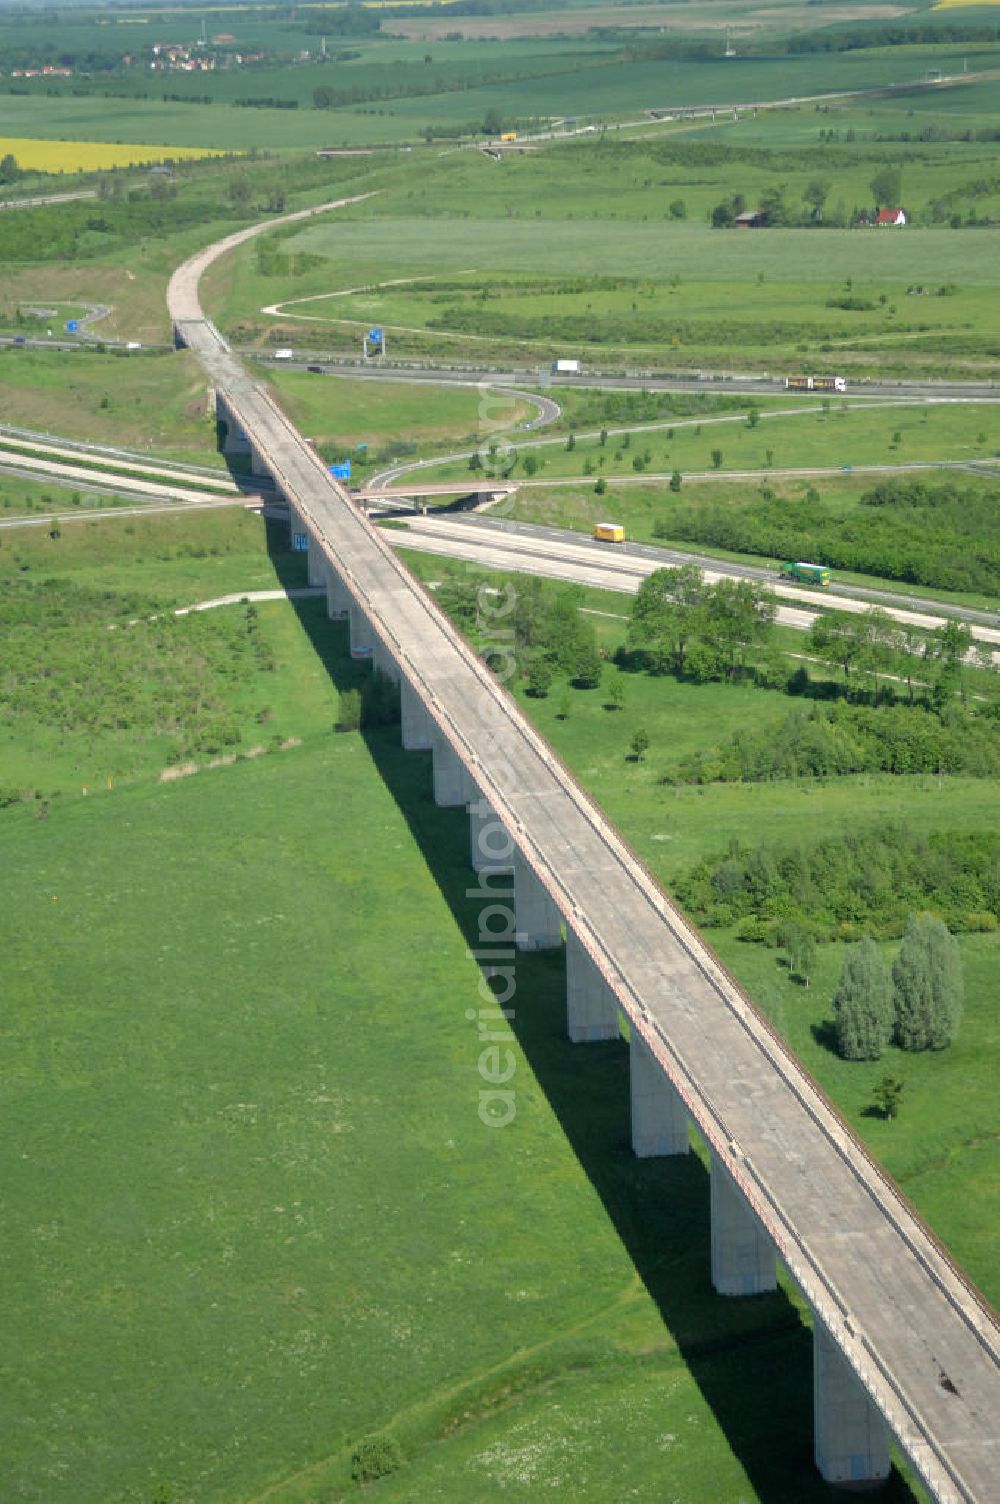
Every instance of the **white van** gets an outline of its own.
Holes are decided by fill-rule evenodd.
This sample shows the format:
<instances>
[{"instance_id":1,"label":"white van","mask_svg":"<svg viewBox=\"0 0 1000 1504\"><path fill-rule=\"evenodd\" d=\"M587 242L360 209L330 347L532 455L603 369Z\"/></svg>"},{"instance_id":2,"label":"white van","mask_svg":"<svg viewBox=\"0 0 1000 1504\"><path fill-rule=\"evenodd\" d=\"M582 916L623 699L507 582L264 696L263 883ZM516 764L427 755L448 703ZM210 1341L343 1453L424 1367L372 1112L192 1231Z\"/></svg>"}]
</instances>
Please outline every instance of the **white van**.
<instances>
[{"instance_id":1,"label":"white van","mask_svg":"<svg viewBox=\"0 0 1000 1504\"><path fill-rule=\"evenodd\" d=\"M275 351L273 358L276 360L288 361L294 359L294 353L292 349L288 348L282 348Z\"/></svg>"}]
</instances>

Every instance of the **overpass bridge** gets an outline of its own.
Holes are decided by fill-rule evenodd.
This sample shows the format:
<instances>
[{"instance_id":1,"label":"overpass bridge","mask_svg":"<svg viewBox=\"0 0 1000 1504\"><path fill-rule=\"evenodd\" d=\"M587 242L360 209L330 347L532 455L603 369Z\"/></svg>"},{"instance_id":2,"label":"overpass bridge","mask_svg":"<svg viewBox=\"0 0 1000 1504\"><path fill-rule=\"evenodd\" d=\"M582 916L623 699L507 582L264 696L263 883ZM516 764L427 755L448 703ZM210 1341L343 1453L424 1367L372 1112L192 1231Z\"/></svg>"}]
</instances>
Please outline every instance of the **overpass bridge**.
<instances>
[{"instance_id":1,"label":"overpass bridge","mask_svg":"<svg viewBox=\"0 0 1000 1504\"><path fill-rule=\"evenodd\" d=\"M937 1500L987 1503L1000 1497L1000 1322L766 1020L498 682L454 628L203 314L196 294L200 271L256 227L204 251L176 271L167 294L177 342L194 351L215 386L219 416L233 442L248 446L255 469L268 472L289 505L292 529L307 536L309 583L325 585L329 615L349 617L352 652L368 656L400 684L403 746L432 751L434 799L469 811L472 864L484 905L479 923L493 963L512 962L518 949L566 948L567 1034L577 1043L618 1037L620 1016L630 1030L632 1145L637 1156L687 1153L689 1118L703 1136L711 1157L711 1278L721 1296L743 1297L774 1288L779 1256L814 1315L814 1452L819 1472L830 1482L858 1486L887 1476L891 1433ZM500 658L512 659L511 598L483 595L482 623ZM503 984L509 963L483 967Z\"/></svg>"}]
</instances>

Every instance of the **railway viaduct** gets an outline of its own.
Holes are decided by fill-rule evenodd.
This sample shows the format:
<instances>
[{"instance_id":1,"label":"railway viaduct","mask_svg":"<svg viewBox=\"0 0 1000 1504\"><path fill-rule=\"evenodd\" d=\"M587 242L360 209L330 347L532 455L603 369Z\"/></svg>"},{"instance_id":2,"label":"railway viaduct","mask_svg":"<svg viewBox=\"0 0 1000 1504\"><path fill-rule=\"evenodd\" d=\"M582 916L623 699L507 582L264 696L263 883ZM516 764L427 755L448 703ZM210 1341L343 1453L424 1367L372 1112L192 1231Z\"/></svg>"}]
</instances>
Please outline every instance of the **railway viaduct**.
<instances>
[{"instance_id":1,"label":"railway viaduct","mask_svg":"<svg viewBox=\"0 0 1000 1504\"><path fill-rule=\"evenodd\" d=\"M1000 1321L748 998L478 657L474 654L202 312L197 291L202 269L262 227L255 226L201 252L174 273L167 297L177 342L195 353L215 387L218 417L289 503L292 529L307 537L309 582L325 585L329 616L349 618L352 652L371 659L400 686L403 745L432 752L435 801L469 809L471 861L485 904L516 915L515 933L496 942L525 950L565 947L567 1034L577 1043L617 1037L622 1017L630 1035L632 1146L639 1156L686 1154L691 1119L711 1152L711 1277L718 1294L739 1299L774 1288L779 1257L814 1317L814 1451L818 1470L828 1482L863 1487L888 1476L892 1435L936 1500L988 1504L1000 1498ZM505 623L509 600L490 597L497 644L511 643Z\"/></svg>"}]
</instances>

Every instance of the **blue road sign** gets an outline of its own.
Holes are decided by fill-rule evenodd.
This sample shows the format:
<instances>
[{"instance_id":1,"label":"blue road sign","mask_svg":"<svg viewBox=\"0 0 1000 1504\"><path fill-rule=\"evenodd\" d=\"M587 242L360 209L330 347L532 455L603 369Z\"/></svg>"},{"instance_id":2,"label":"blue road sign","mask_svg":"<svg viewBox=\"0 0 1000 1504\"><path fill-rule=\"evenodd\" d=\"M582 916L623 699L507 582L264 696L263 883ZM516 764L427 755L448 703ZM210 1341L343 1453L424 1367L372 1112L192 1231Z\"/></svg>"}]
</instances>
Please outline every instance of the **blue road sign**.
<instances>
[{"instance_id":1,"label":"blue road sign","mask_svg":"<svg viewBox=\"0 0 1000 1504\"><path fill-rule=\"evenodd\" d=\"M66 332L71 333L77 333L79 328L79 323L77 319L66 320L65 327Z\"/></svg>"},{"instance_id":2,"label":"blue road sign","mask_svg":"<svg viewBox=\"0 0 1000 1504\"><path fill-rule=\"evenodd\" d=\"M368 339L370 343L380 345L384 342L383 337L383 331L382 327L371 327L368 333Z\"/></svg>"},{"instance_id":3,"label":"blue road sign","mask_svg":"<svg viewBox=\"0 0 1000 1504\"><path fill-rule=\"evenodd\" d=\"M308 533L297 532L293 532L292 537L292 543L293 551L308 552Z\"/></svg>"},{"instance_id":4,"label":"blue road sign","mask_svg":"<svg viewBox=\"0 0 1000 1504\"><path fill-rule=\"evenodd\" d=\"M340 480L349 480L351 477L351 464L349 459L341 463L331 465L329 469L334 478Z\"/></svg>"}]
</instances>

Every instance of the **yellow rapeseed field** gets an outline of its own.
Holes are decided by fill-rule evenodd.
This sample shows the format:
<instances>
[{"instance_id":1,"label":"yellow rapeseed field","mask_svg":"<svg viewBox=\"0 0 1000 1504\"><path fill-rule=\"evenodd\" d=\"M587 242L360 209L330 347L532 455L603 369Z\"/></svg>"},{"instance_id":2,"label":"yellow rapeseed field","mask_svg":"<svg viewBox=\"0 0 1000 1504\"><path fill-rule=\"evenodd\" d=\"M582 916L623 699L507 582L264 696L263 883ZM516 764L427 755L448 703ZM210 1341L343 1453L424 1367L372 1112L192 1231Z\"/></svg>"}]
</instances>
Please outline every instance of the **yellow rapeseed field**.
<instances>
[{"instance_id":1,"label":"yellow rapeseed field","mask_svg":"<svg viewBox=\"0 0 1000 1504\"><path fill-rule=\"evenodd\" d=\"M0 137L0 156L13 155L20 169L47 173L93 171L144 163L155 163L170 159L179 160L224 154L217 150L197 148L81 141L61 141L30 138L14 138Z\"/></svg>"},{"instance_id":2,"label":"yellow rapeseed field","mask_svg":"<svg viewBox=\"0 0 1000 1504\"><path fill-rule=\"evenodd\" d=\"M936 10L941 9L966 8L970 6L996 5L1000 4L1000 0L937 0L932 8Z\"/></svg>"}]
</instances>

